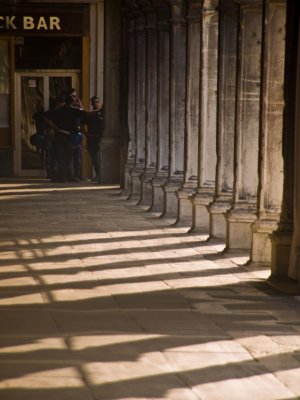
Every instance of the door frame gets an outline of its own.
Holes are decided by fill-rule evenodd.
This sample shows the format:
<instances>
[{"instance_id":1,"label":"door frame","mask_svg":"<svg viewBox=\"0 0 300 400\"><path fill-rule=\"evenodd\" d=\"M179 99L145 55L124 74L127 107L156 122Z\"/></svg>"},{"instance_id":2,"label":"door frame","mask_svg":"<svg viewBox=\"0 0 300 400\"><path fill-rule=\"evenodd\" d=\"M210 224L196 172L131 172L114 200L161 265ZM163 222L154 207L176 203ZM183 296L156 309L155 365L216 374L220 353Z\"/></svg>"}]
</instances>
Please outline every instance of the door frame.
<instances>
[{"instance_id":1,"label":"door frame","mask_svg":"<svg viewBox=\"0 0 300 400\"><path fill-rule=\"evenodd\" d=\"M21 130L21 97L22 93L21 86L21 81L22 77L44 77L44 102L45 110L49 109L49 77L71 77L72 85L78 92L80 85L80 70L31 70L29 71L21 71L15 72L15 77L14 81L15 87L14 114L14 125L15 129L14 144L14 175L17 176L40 177L45 175L44 170L22 170L22 153Z\"/></svg>"}]
</instances>

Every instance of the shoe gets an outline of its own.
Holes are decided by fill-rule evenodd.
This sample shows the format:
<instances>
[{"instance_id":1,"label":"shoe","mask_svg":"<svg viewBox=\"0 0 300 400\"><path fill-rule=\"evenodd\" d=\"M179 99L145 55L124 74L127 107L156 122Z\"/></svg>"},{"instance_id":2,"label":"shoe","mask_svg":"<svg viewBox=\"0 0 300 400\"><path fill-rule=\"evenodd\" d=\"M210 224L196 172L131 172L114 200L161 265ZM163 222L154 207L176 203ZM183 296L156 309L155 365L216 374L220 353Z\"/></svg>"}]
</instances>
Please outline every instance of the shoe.
<instances>
[{"instance_id":1,"label":"shoe","mask_svg":"<svg viewBox=\"0 0 300 400\"><path fill-rule=\"evenodd\" d=\"M70 178L69 181L70 182L78 182L81 180L79 178L73 177L74 178Z\"/></svg>"}]
</instances>

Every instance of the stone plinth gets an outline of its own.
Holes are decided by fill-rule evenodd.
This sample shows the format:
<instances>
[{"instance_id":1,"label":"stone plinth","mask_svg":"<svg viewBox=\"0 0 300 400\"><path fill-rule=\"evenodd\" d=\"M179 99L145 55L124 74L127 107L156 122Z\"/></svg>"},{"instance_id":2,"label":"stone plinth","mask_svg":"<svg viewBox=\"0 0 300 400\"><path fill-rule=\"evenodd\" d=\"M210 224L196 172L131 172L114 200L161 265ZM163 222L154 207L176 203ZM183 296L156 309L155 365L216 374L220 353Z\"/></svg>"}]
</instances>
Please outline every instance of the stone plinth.
<instances>
[{"instance_id":1,"label":"stone plinth","mask_svg":"<svg viewBox=\"0 0 300 400\"><path fill-rule=\"evenodd\" d=\"M152 204L150 210L156 212L163 212L164 210L165 198L165 194L164 187L167 181L168 177L168 172L166 171L160 171L162 172L156 174L152 181L152 187L153 193Z\"/></svg>"},{"instance_id":2,"label":"stone plinth","mask_svg":"<svg viewBox=\"0 0 300 400\"><path fill-rule=\"evenodd\" d=\"M163 215L162 216L169 218L178 218L178 208L179 208L177 192L179 191L182 186L182 181L170 181L165 184L164 189L164 199L165 199Z\"/></svg>"},{"instance_id":3,"label":"stone plinth","mask_svg":"<svg viewBox=\"0 0 300 400\"><path fill-rule=\"evenodd\" d=\"M251 225L256 221L256 217L255 206L246 203L236 205L234 209L230 211L226 214L227 224L226 250L250 250L252 245L252 232Z\"/></svg>"},{"instance_id":4,"label":"stone plinth","mask_svg":"<svg viewBox=\"0 0 300 400\"><path fill-rule=\"evenodd\" d=\"M204 233L209 234L210 217L209 214L208 207L213 200L214 199L213 195L213 191L207 190L209 191L199 190L194 196L192 200L193 204L193 216L191 232L195 233L199 232L200 233Z\"/></svg>"},{"instance_id":5,"label":"stone plinth","mask_svg":"<svg viewBox=\"0 0 300 400\"><path fill-rule=\"evenodd\" d=\"M292 231L290 226L290 229L282 229L282 228L278 231L273 232L270 236L272 248L271 257L271 275L274 277L288 277L288 268L291 250L292 238Z\"/></svg>"},{"instance_id":6,"label":"stone plinth","mask_svg":"<svg viewBox=\"0 0 300 400\"><path fill-rule=\"evenodd\" d=\"M271 233L277 228L279 219L273 221L266 216L266 220L262 217L254 223L252 227L253 243L252 242L251 261L257 263L270 263L271 259L272 252Z\"/></svg>"},{"instance_id":7,"label":"stone plinth","mask_svg":"<svg viewBox=\"0 0 300 400\"><path fill-rule=\"evenodd\" d=\"M223 196L218 197L209 207L210 219L210 237L220 239L226 239L227 227L226 214L230 208L232 204L232 196Z\"/></svg>"},{"instance_id":8,"label":"stone plinth","mask_svg":"<svg viewBox=\"0 0 300 400\"><path fill-rule=\"evenodd\" d=\"M143 172L143 169L138 167L134 167L131 171L131 192L129 198L130 199L139 201L141 198L142 187L141 182L141 176Z\"/></svg>"},{"instance_id":9,"label":"stone plinth","mask_svg":"<svg viewBox=\"0 0 300 400\"><path fill-rule=\"evenodd\" d=\"M192 203L193 195L195 194L197 186L197 182L193 183L192 182L188 182L186 183L185 183L182 189L178 191L177 195L178 197L179 205L178 218L177 223L183 223L181 224L192 226L193 220L193 201Z\"/></svg>"},{"instance_id":10,"label":"stone plinth","mask_svg":"<svg viewBox=\"0 0 300 400\"><path fill-rule=\"evenodd\" d=\"M153 197L153 192L152 179L154 178L155 174L155 170L153 169L154 170L147 169L141 176L141 199L139 203L141 205L147 205L151 206Z\"/></svg>"}]
</instances>

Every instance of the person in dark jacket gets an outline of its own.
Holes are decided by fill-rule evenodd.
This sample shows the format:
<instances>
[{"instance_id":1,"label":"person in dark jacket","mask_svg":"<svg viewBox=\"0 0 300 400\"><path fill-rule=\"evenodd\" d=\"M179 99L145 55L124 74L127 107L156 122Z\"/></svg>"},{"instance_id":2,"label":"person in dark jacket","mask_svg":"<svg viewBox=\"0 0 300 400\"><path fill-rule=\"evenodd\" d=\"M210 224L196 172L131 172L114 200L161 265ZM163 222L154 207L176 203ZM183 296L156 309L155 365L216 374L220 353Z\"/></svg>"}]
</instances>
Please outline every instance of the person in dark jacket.
<instances>
[{"instance_id":1,"label":"person in dark jacket","mask_svg":"<svg viewBox=\"0 0 300 400\"><path fill-rule=\"evenodd\" d=\"M86 121L87 131L87 149L90 156L92 169L92 179L93 177L93 169L95 173L95 179L99 184L101 180L101 176L100 150L100 141L103 133L104 127L103 105L101 106L99 96L93 96L90 101L91 101L92 109L94 111L99 111L96 113L87 115Z\"/></svg>"},{"instance_id":2,"label":"person in dark jacket","mask_svg":"<svg viewBox=\"0 0 300 400\"><path fill-rule=\"evenodd\" d=\"M49 125L53 128L55 133L54 137L55 151L57 163L57 175L53 180L62 182L69 181L76 181L79 179L74 175L73 160L73 144L72 135L76 133L79 125L86 118L87 112L74 106L74 98L70 95L65 95L65 102L62 106L58 107L47 115Z\"/></svg>"}]
</instances>

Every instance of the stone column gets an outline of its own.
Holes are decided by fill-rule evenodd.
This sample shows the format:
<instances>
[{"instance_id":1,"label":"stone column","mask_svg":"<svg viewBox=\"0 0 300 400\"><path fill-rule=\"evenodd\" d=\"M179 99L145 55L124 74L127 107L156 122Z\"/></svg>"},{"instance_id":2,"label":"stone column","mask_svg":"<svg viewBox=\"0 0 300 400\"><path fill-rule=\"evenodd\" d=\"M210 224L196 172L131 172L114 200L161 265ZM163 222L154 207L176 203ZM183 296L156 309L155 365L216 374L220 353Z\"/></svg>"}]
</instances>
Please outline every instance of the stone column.
<instances>
[{"instance_id":1,"label":"stone column","mask_svg":"<svg viewBox=\"0 0 300 400\"><path fill-rule=\"evenodd\" d=\"M140 204L152 206L153 191L152 180L155 175L157 164L157 112L157 24L156 26L157 20L156 10L151 6L149 2L145 2L144 9L146 17L146 24L145 28L146 32L146 125L145 170L142 176L142 196Z\"/></svg>"},{"instance_id":2,"label":"stone column","mask_svg":"<svg viewBox=\"0 0 300 400\"><path fill-rule=\"evenodd\" d=\"M105 128L103 136L101 140L100 148L101 154L101 169L102 183L120 183L120 137L121 135L120 98L121 44L120 40L121 26L121 0L115 0L108 3L105 9L105 43L104 50L105 54L104 58L105 70L106 72L104 82L104 110Z\"/></svg>"},{"instance_id":3,"label":"stone column","mask_svg":"<svg viewBox=\"0 0 300 400\"><path fill-rule=\"evenodd\" d=\"M193 199L193 220L192 231L209 233L209 216L208 205L213 201L215 192L216 158L216 136L217 84L218 37L218 14L216 7L218 2L213 0L203 1L202 17L201 20L202 31L201 46L200 105L200 130L198 160L198 184L197 191Z\"/></svg>"},{"instance_id":4,"label":"stone column","mask_svg":"<svg viewBox=\"0 0 300 400\"><path fill-rule=\"evenodd\" d=\"M285 101L284 122L282 138L283 157L284 161L283 166L284 177L283 186L283 196L280 220L277 230L272 233L271 238L272 245L271 266L271 276L275 279L288 277L295 279L292 271L296 268L294 263L296 255L294 251L298 249L298 242L296 232L298 230L294 220L295 216L298 214L297 209L298 200L295 196L295 191L298 186L296 178L299 176L297 167L295 171L295 164L298 157L299 150L295 150L298 134L298 125L299 117L294 113L299 113L299 108L295 111L295 105L298 101L299 79L300 74L298 61L299 59L299 51L298 47L299 39L299 0L287 1L286 45L286 59L285 63L286 67L285 76Z\"/></svg>"},{"instance_id":5,"label":"stone column","mask_svg":"<svg viewBox=\"0 0 300 400\"><path fill-rule=\"evenodd\" d=\"M139 13L136 18L136 50L135 93L135 126L136 150L135 165L131 172L132 182L132 189L130 199L139 200L141 199L142 189L141 180L145 165L145 144L146 122L146 47L145 16L141 13Z\"/></svg>"},{"instance_id":6,"label":"stone column","mask_svg":"<svg viewBox=\"0 0 300 400\"><path fill-rule=\"evenodd\" d=\"M219 11L219 49L218 72L217 129L217 160L216 183L216 194L215 199L209 207L210 217L210 227L209 232L211 238L226 239L226 223L225 214L231 207L233 200L234 166L234 145L235 123L236 91L236 63L237 41L237 8L235 0L220 0L218 9Z\"/></svg>"},{"instance_id":7,"label":"stone column","mask_svg":"<svg viewBox=\"0 0 300 400\"><path fill-rule=\"evenodd\" d=\"M200 54L201 32L201 10L202 0L188 0L187 27L187 94L186 117L186 131L185 154L185 170L183 187L178 191L179 207L178 222L192 227L192 196L195 192L197 188L198 178L198 150L199 130L200 114L199 116L200 106Z\"/></svg>"},{"instance_id":8,"label":"stone column","mask_svg":"<svg viewBox=\"0 0 300 400\"><path fill-rule=\"evenodd\" d=\"M170 75L170 153L169 176L168 181L164 187L165 194L164 217L178 217L178 201L177 192L182 186L184 178L184 151L185 129L186 95L186 4L185 0L169 0L171 8L171 43L170 56L171 60Z\"/></svg>"},{"instance_id":9,"label":"stone column","mask_svg":"<svg viewBox=\"0 0 300 400\"><path fill-rule=\"evenodd\" d=\"M282 204L283 188L283 166L282 143L284 103L284 74L285 52L285 37L286 33L284 28L286 17L286 0L266 0L264 10L264 34L263 39L264 43L262 79L262 116L260 146L259 185L258 218L252 227L253 235L253 241L251 259L255 262L271 262L271 243L270 234L277 228L280 218Z\"/></svg>"},{"instance_id":10,"label":"stone column","mask_svg":"<svg viewBox=\"0 0 300 400\"><path fill-rule=\"evenodd\" d=\"M127 16L128 20L127 41L128 50L127 57L127 77L128 81L127 92L127 118L128 140L127 159L125 167L125 177L124 188L123 195L130 195L132 189L131 180L131 172L133 168L135 163L136 151L135 110L135 72L136 74L135 65L135 18L128 13Z\"/></svg>"},{"instance_id":11,"label":"stone column","mask_svg":"<svg viewBox=\"0 0 300 400\"><path fill-rule=\"evenodd\" d=\"M238 66L237 81L236 131L235 144L235 162L234 203L232 208L227 215L227 226L226 249L231 250L250 250L252 245L252 233L251 226L256 219L257 207L259 136L260 103L261 63L262 19L262 0L238 0L239 12Z\"/></svg>"},{"instance_id":12,"label":"stone column","mask_svg":"<svg viewBox=\"0 0 300 400\"><path fill-rule=\"evenodd\" d=\"M158 47L158 68L157 87L158 91L157 100L158 121L157 158L157 166L155 175L152 180L153 192L151 211L163 212L164 208L164 186L168 178L169 164L169 125L170 79L170 8L168 4L161 0L155 0L154 4L157 11Z\"/></svg>"}]
</instances>

